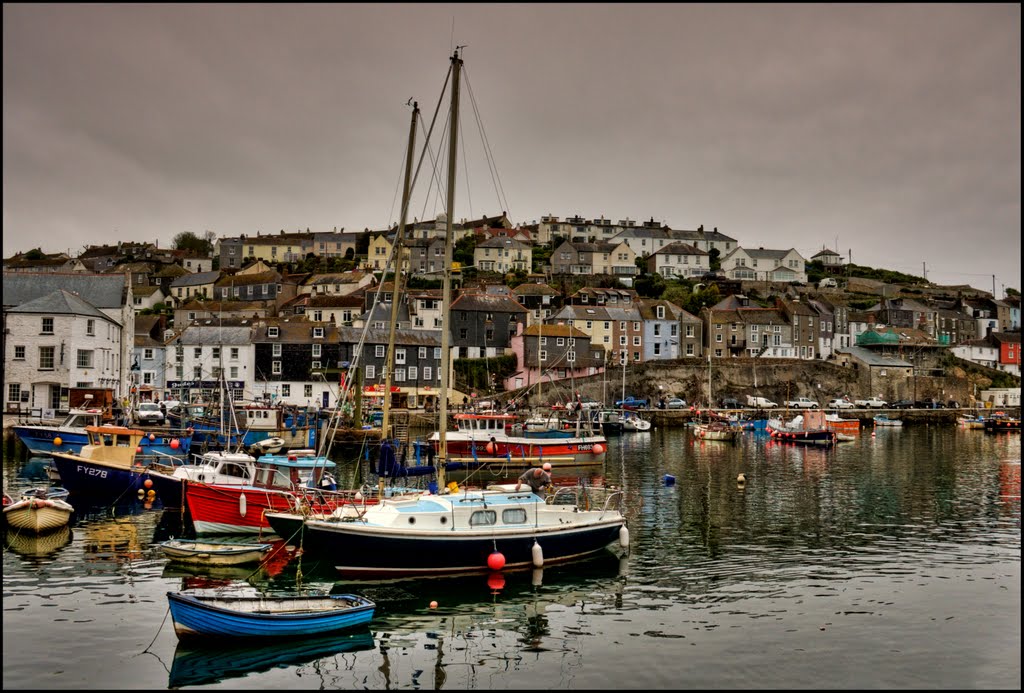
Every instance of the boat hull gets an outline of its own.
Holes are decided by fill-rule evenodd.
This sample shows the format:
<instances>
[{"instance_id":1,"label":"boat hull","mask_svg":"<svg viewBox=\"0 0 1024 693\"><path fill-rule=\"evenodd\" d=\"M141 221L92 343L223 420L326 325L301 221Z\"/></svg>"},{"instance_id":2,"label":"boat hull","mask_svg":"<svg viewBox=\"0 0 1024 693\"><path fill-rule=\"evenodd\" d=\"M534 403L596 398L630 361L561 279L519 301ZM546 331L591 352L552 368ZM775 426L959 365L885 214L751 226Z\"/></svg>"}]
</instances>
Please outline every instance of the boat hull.
<instances>
[{"instance_id":1,"label":"boat hull","mask_svg":"<svg viewBox=\"0 0 1024 693\"><path fill-rule=\"evenodd\" d=\"M52 453L53 462L58 471L62 485L73 494L107 499L126 500L136 497L139 491L147 491L145 483L149 478L148 470L142 465L127 467L91 460L73 455Z\"/></svg>"},{"instance_id":2,"label":"boat hull","mask_svg":"<svg viewBox=\"0 0 1024 693\"><path fill-rule=\"evenodd\" d=\"M367 577L483 573L489 572L488 557L496 550L505 557L504 569L534 567L533 545L535 540L541 547L544 565L573 560L601 551L619 540L624 521L621 517L570 529L559 527L526 528L518 534L498 534L490 532L441 532L412 535L397 532L389 533L354 522L303 521L303 516L290 513L274 513L267 518L275 532L282 536L295 537L294 542L301 541L304 551L319 555L334 562L336 570L342 575Z\"/></svg>"},{"instance_id":3,"label":"boat hull","mask_svg":"<svg viewBox=\"0 0 1024 693\"><path fill-rule=\"evenodd\" d=\"M77 430L40 426L14 426L14 430L17 436L33 455L50 455L54 453L80 454L82 447L88 443L88 435L84 428ZM183 460L193 440L191 434L184 432L179 435L153 431L153 440L147 436L138 441L144 455L152 455Z\"/></svg>"},{"instance_id":4,"label":"boat hull","mask_svg":"<svg viewBox=\"0 0 1024 693\"><path fill-rule=\"evenodd\" d=\"M830 446L835 444L837 440L837 436L836 432L828 429L816 429L788 431L784 429L778 429L770 425L767 428L771 438L779 442L791 443L805 445L809 445Z\"/></svg>"},{"instance_id":5,"label":"boat hull","mask_svg":"<svg viewBox=\"0 0 1024 693\"><path fill-rule=\"evenodd\" d=\"M37 498L26 498L4 507L3 512L7 526L14 529L39 534L51 532L66 526L69 522L74 510L72 506L66 502L59 499Z\"/></svg>"},{"instance_id":6,"label":"boat hull","mask_svg":"<svg viewBox=\"0 0 1024 693\"><path fill-rule=\"evenodd\" d=\"M329 513L350 500L312 489L304 490L300 493L249 486L210 485L198 482L187 482L185 493L187 505L197 535L226 534L259 534L273 531L265 516L271 512L289 512L294 510L296 502L302 503L313 512ZM376 501L367 499L366 504Z\"/></svg>"},{"instance_id":7,"label":"boat hull","mask_svg":"<svg viewBox=\"0 0 1024 693\"><path fill-rule=\"evenodd\" d=\"M985 432L1020 432L1020 419L986 419L983 424Z\"/></svg>"},{"instance_id":8,"label":"boat hull","mask_svg":"<svg viewBox=\"0 0 1024 693\"><path fill-rule=\"evenodd\" d=\"M573 438L566 439L538 438L519 438L497 439L492 443L486 440L475 440L456 436L445 439L449 457L480 459L488 458L495 460L502 458L513 463L522 458L535 458L540 459L546 457L571 458L573 466L600 465L604 463L607 445L604 438L583 439ZM488 445L492 445L492 452L486 449Z\"/></svg>"},{"instance_id":9,"label":"boat hull","mask_svg":"<svg viewBox=\"0 0 1024 693\"><path fill-rule=\"evenodd\" d=\"M314 636L338 632L370 623L375 609L374 603L355 595L331 595L319 597L210 597L167 592L168 602L176 634L181 639L208 637L251 638Z\"/></svg>"}]
</instances>

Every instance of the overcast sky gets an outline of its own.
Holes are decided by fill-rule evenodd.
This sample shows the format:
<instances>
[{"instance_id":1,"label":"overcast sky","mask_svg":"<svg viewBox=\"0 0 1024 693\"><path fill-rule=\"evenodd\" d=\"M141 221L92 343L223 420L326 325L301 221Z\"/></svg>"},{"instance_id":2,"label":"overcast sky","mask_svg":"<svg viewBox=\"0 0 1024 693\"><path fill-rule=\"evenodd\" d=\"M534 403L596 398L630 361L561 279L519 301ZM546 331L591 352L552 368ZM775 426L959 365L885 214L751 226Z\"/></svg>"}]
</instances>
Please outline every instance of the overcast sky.
<instances>
[{"instance_id":1,"label":"overcast sky","mask_svg":"<svg viewBox=\"0 0 1024 693\"><path fill-rule=\"evenodd\" d=\"M531 223L546 215L658 221L681 229L715 228L746 246L798 250L807 258L827 246L859 263L907 272L941 283L968 283L986 290L1021 287L1021 12L1019 4L741 5L599 4L3 5L3 256L38 247L49 253L120 240L169 242L181 231L229 236L278 231L383 228L398 219L398 196L410 117L407 99L418 99L427 125L441 94L453 45L466 46L461 115L465 144L456 196L456 219L508 213L513 222ZM433 218L445 205L424 172L409 216Z\"/></svg>"}]
</instances>

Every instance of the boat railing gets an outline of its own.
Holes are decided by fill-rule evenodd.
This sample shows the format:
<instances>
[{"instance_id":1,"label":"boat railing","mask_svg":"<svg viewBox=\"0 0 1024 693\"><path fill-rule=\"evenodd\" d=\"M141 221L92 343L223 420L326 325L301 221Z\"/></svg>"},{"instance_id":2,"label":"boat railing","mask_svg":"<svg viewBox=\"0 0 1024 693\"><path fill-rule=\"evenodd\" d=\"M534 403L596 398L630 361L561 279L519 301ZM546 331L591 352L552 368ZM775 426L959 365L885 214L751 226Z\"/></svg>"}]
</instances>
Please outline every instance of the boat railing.
<instances>
[{"instance_id":1,"label":"boat railing","mask_svg":"<svg viewBox=\"0 0 1024 693\"><path fill-rule=\"evenodd\" d=\"M604 498L601 510L603 512L613 509L621 512L623 499L623 491L615 487L605 487L597 486L577 485L559 487L554 493L547 496L545 502L551 505L575 505L587 511L593 509Z\"/></svg>"}]
</instances>

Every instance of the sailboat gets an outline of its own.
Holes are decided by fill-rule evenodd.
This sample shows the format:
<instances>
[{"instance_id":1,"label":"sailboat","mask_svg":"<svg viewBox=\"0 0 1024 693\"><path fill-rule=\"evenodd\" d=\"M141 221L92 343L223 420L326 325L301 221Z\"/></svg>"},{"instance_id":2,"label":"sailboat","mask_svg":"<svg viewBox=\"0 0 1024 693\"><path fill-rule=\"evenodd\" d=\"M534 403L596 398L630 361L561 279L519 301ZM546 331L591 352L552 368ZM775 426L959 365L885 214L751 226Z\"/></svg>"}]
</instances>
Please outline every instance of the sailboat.
<instances>
[{"instance_id":1,"label":"sailboat","mask_svg":"<svg viewBox=\"0 0 1024 693\"><path fill-rule=\"evenodd\" d=\"M444 484L449 455L448 414L450 331L448 310L443 315L440 413L436 464L439 493L378 500L377 505L343 507L327 518L295 512L266 514L275 533L301 544L306 551L329 559L342 575L369 576L443 575L545 565L592 555L616 543L628 549L629 535L621 509L624 495L620 489L590 490L583 487L560 487L550 500L527 490L516 492L515 484L492 486L484 490L456 492ZM455 182L458 134L459 89L462 64L459 47L451 57L451 101L443 301L444 307L450 306Z\"/></svg>"},{"instance_id":2,"label":"sailboat","mask_svg":"<svg viewBox=\"0 0 1024 693\"><path fill-rule=\"evenodd\" d=\"M708 409L705 413L703 418L693 426L694 434L698 439L716 441L733 442L737 439L742 429L723 417L719 417L712 412L709 407L713 406L711 356L710 351L707 356L708 364Z\"/></svg>"}]
</instances>

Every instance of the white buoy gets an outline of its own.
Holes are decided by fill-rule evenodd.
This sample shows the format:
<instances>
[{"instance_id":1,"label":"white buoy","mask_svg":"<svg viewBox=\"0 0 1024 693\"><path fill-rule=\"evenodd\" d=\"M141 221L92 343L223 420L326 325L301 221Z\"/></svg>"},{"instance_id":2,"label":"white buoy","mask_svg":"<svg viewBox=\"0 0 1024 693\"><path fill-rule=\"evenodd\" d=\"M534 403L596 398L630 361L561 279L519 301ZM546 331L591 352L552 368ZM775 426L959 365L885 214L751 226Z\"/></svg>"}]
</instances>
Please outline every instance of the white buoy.
<instances>
[{"instance_id":1,"label":"white buoy","mask_svg":"<svg viewBox=\"0 0 1024 693\"><path fill-rule=\"evenodd\" d=\"M244 518L246 516L247 502L246 497L244 493L242 493L239 498L239 510L240 516Z\"/></svg>"},{"instance_id":2,"label":"white buoy","mask_svg":"<svg viewBox=\"0 0 1024 693\"><path fill-rule=\"evenodd\" d=\"M358 501L362 501L363 497L360 491L356 491L354 498L354 500Z\"/></svg>"},{"instance_id":3,"label":"white buoy","mask_svg":"<svg viewBox=\"0 0 1024 693\"><path fill-rule=\"evenodd\" d=\"M539 587L542 585L543 577L543 568L534 568L532 572L532 578L531 582L533 587Z\"/></svg>"},{"instance_id":4,"label":"white buoy","mask_svg":"<svg viewBox=\"0 0 1024 693\"><path fill-rule=\"evenodd\" d=\"M532 549L532 557L533 565L537 568L543 568L543 550L539 544L535 539Z\"/></svg>"},{"instance_id":5,"label":"white buoy","mask_svg":"<svg viewBox=\"0 0 1024 693\"><path fill-rule=\"evenodd\" d=\"M746 478L744 474L740 473L737 477L737 483L739 484L743 484L746 482Z\"/></svg>"},{"instance_id":6,"label":"white buoy","mask_svg":"<svg viewBox=\"0 0 1024 693\"><path fill-rule=\"evenodd\" d=\"M624 523L620 528L619 533L619 542L621 547L628 550L629 544L629 533L628 529Z\"/></svg>"}]
</instances>

